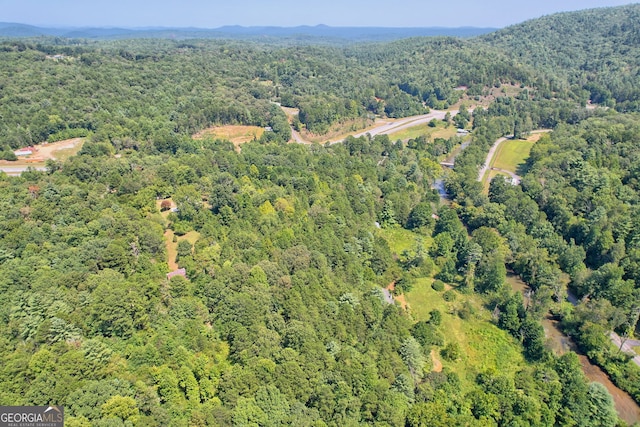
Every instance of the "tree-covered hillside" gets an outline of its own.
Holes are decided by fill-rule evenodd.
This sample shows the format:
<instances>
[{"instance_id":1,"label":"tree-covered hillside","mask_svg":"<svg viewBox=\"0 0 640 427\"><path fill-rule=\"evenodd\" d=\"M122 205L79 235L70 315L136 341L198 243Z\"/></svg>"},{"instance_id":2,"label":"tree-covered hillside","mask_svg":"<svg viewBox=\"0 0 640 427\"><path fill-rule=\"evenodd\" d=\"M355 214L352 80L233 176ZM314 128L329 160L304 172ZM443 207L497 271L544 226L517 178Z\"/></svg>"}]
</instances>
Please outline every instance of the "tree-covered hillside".
<instances>
[{"instance_id":1,"label":"tree-covered hillside","mask_svg":"<svg viewBox=\"0 0 640 427\"><path fill-rule=\"evenodd\" d=\"M228 143L209 143L191 153L152 155L134 153L118 158L98 153L81 154L50 173L24 173L22 178L2 178L1 255L2 279L0 401L4 404L60 403L67 408L68 425L335 425L481 425L518 422L527 425L548 425L596 416L590 405L605 409L584 381L576 358L555 359L541 347L540 337L523 341L534 364L521 366L516 376L477 367L462 379L453 371L431 372L430 351L438 348L449 361L459 358L456 339L439 330L439 318L452 315L443 312L415 326L410 314L388 302L380 288L395 280L407 288L414 279L441 271L440 277L455 284L455 271L448 270L448 263L466 259L470 248L481 247L476 289L491 293L501 280L491 272L499 260L489 250L496 237L489 229L470 240L453 209L439 208L440 221L434 222L430 183L433 158L426 143L392 144L387 137L362 138L329 147L251 143L238 155ZM374 222L387 228L408 227L422 240L434 233L436 243L397 261ZM162 240L165 226L180 236L195 236L195 243L180 237L177 260L188 276L167 279L167 242ZM162 217L156 198L171 196L177 211ZM537 331L534 322L526 330Z\"/></svg>"},{"instance_id":2,"label":"tree-covered hillside","mask_svg":"<svg viewBox=\"0 0 640 427\"><path fill-rule=\"evenodd\" d=\"M621 111L640 111L640 76L640 4L621 7L589 10L553 15L519 24L481 37L483 41L507 51L517 60L536 68L552 82L552 89L559 90L563 84L579 99L613 107Z\"/></svg>"},{"instance_id":3,"label":"tree-covered hillside","mask_svg":"<svg viewBox=\"0 0 640 427\"><path fill-rule=\"evenodd\" d=\"M607 338L611 330L630 339L638 319L639 274L638 115L584 107L596 84L611 90L611 98L592 100L630 110L638 102L636 45L613 46L614 41L630 38L640 23L626 19L637 7L550 16L479 39L417 38L391 43L334 46L199 40L90 41L58 39L11 40L0 43L0 152L45 140L85 137L81 152L65 161L48 161L46 171L27 170L18 178L0 173L0 405L64 405L67 426L490 426L623 426L603 385L587 382L576 353L556 354L549 348L541 321L550 315L617 384L640 402L640 369ZM320 136L339 124L354 128L373 117L402 117L456 105L460 116L430 123L424 128L455 134L454 124L472 130L451 171L444 172L438 163L461 148L461 136L429 138L430 133L395 141L386 135L347 137L341 144L289 144L292 126ZM486 194L477 177L490 146L501 136L523 137L537 127L552 130L533 147L519 186L495 178ZM227 140L191 137L206 126L229 124L271 127L261 137L237 147ZM566 62L545 42L569 38L570 30L576 34ZM526 299L507 284L508 270L527 283ZM591 50L599 55L590 69L583 45L590 31L595 33ZM442 174L451 199L445 203L431 187ZM528 54L529 42L543 32L547 36ZM297 119L286 116L281 106L299 108ZM598 21L592 29L578 26L587 16ZM567 286L583 301L566 302ZM621 30L609 34L604 29L619 21ZM468 112L470 102L487 105Z\"/></svg>"},{"instance_id":4,"label":"tree-covered hillside","mask_svg":"<svg viewBox=\"0 0 640 427\"><path fill-rule=\"evenodd\" d=\"M502 53L474 42L449 38L409 40L390 44L360 45L340 48L325 46L287 46L218 41L189 41L141 40L117 42L98 42L54 40L8 41L0 44L0 107L2 144L15 148L43 141L93 133L93 140L130 145L155 144L165 149L174 147L177 141L214 124L238 124L270 126L287 141L289 129L284 114L272 102L299 108L301 125L314 134L324 134L334 124L374 116L403 117L427 112L428 107L445 108L457 101L464 93L454 88L462 85L471 86L473 94L480 94L485 87L506 83L533 84L532 72L516 65Z\"/></svg>"}]
</instances>

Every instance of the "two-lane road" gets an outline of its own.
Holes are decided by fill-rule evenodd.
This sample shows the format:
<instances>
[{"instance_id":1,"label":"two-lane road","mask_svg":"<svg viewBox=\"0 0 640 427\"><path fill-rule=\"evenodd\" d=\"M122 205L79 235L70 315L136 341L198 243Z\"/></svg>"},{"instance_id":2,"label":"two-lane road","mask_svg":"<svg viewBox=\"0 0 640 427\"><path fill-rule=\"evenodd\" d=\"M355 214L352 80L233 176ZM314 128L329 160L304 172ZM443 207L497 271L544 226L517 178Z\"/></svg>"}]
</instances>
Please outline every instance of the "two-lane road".
<instances>
[{"instance_id":1,"label":"two-lane road","mask_svg":"<svg viewBox=\"0 0 640 427\"><path fill-rule=\"evenodd\" d=\"M453 117L458 114L458 110L443 111L441 110L431 110L429 113L422 115L407 117L399 119L392 119L380 121L377 124L370 128L352 135L357 138L368 134L372 136L381 135L388 135L412 127L429 123L432 119L443 120L448 112ZM297 143L312 144L304 139L300 133L295 131L292 126L292 140ZM327 140L326 143L333 144L343 142L347 136L343 136L337 139ZM470 113L474 110L469 110Z\"/></svg>"},{"instance_id":2,"label":"two-lane road","mask_svg":"<svg viewBox=\"0 0 640 427\"><path fill-rule=\"evenodd\" d=\"M389 123L382 124L372 129L367 130L354 135L356 138L368 134L372 136L388 134L394 133L408 128L429 123L432 119L443 120L445 118L447 111L437 110L432 110L430 113L422 115L402 118ZM451 110L449 112L453 118L458 112L458 110Z\"/></svg>"},{"instance_id":3,"label":"two-lane road","mask_svg":"<svg viewBox=\"0 0 640 427\"><path fill-rule=\"evenodd\" d=\"M29 168L34 169L40 171L46 171L46 166L19 166L5 165L0 165L0 170L10 176L19 176L23 172L27 171Z\"/></svg>"}]
</instances>

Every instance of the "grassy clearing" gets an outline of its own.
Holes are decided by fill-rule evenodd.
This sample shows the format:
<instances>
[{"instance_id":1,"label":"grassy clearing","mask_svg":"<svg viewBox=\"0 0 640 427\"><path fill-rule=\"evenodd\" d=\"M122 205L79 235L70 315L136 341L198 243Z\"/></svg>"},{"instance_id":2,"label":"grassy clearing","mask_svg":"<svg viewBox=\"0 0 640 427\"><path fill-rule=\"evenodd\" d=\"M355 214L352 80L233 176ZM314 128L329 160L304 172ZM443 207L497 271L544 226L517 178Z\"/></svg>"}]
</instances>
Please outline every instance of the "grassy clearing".
<instances>
[{"instance_id":1,"label":"grassy clearing","mask_svg":"<svg viewBox=\"0 0 640 427\"><path fill-rule=\"evenodd\" d=\"M186 234L178 237L178 242L182 240L186 240L187 241L192 245L194 245L200 237L200 233L196 231L191 231Z\"/></svg>"},{"instance_id":2,"label":"grassy clearing","mask_svg":"<svg viewBox=\"0 0 640 427\"><path fill-rule=\"evenodd\" d=\"M451 108L459 108L460 104L464 104L471 108L483 107L485 108L489 107L498 97L515 97L520 94L524 89L519 86L504 84L499 88L493 87L485 87L483 90L483 94L479 96L471 96L464 95L461 100L451 106Z\"/></svg>"},{"instance_id":3,"label":"grassy clearing","mask_svg":"<svg viewBox=\"0 0 640 427\"><path fill-rule=\"evenodd\" d=\"M236 145L259 139L265 131L263 127L253 126L227 125L229 126L216 126L201 131L193 135L193 139L199 139L210 138L227 140Z\"/></svg>"},{"instance_id":4,"label":"grassy clearing","mask_svg":"<svg viewBox=\"0 0 640 427\"><path fill-rule=\"evenodd\" d=\"M82 147L84 141L73 148L70 148L58 150L53 153L54 158L61 161L65 161L79 152Z\"/></svg>"},{"instance_id":5,"label":"grassy clearing","mask_svg":"<svg viewBox=\"0 0 640 427\"><path fill-rule=\"evenodd\" d=\"M178 245L180 241L184 240L188 241L193 246L200 237L200 232L192 231L182 236L177 236L176 242L173 241L175 235L172 229L167 229L164 235L167 252L167 262L171 271L173 271L179 268L177 261L176 263Z\"/></svg>"},{"instance_id":6,"label":"grassy clearing","mask_svg":"<svg viewBox=\"0 0 640 427\"><path fill-rule=\"evenodd\" d=\"M417 138L421 136L425 136L432 141L436 138L443 138L447 139L456 135L456 129L454 126L446 127L444 122L439 121L436 128L428 126L428 124L423 124L415 126L396 132L389 134L390 139L394 141L397 140L403 140L403 141Z\"/></svg>"},{"instance_id":7,"label":"grassy clearing","mask_svg":"<svg viewBox=\"0 0 640 427\"><path fill-rule=\"evenodd\" d=\"M391 228L378 229L378 234L388 242L391 252L397 256L401 255L403 251L413 249L420 238L427 249L431 246L433 240L431 236L425 236L419 235L409 230L399 227L395 227Z\"/></svg>"},{"instance_id":8,"label":"grassy clearing","mask_svg":"<svg viewBox=\"0 0 640 427\"><path fill-rule=\"evenodd\" d=\"M299 133L305 141L323 144L328 141L341 141L354 134L367 131L368 129L372 129L386 121L373 122L375 121L365 118L356 118L358 119L348 120L341 123L334 124L325 134L314 134L304 129Z\"/></svg>"},{"instance_id":9,"label":"grassy clearing","mask_svg":"<svg viewBox=\"0 0 640 427\"><path fill-rule=\"evenodd\" d=\"M407 309L414 321L429 320L431 310L438 309L442 314L442 322L439 329L444 334L445 344L452 342L459 343L462 356L459 360L452 362L440 357L440 348L435 348L432 357L434 361L434 369L449 369L459 374L463 394L473 389L477 373L492 371L511 376L525 365L520 346L506 331L501 330L491 322L491 314L483 305L483 299L477 294L466 295L457 293L457 300L448 302L443 299L443 292L434 291L431 286L434 280L430 277L413 278L413 289L404 296L408 307ZM431 244L431 237L423 237L413 232L399 228L378 229L379 235L387 240L392 252L397 255L406 250L411 250L418 239L422 239L426 247ZM471 307L469 319L462 319L457 313L465 306Z\"/></svg>"},{"instance_id":10,"label":"grassy clearing","mask_svg":"<svg viewBox=\"0 0 640 427\"><path fill-rule=\"evenodd\" d=\"M478 373L490 371L511 376L523 368L525 364L524 358L521 353L520 345L507 332L486 321L459 321L464 339L460 342L464 358L449 365L457 371L461 378L466 379L471 385L474 381ZM447 366L445 361L443 366Z\"/></svg>"},{"instance_id":11,"label":"grassy clearing","mask_svg":"<svg viewBox=\"0 0 640 427\"><path fill-rule=\"evenodd\" d=\"M459 360L453 362L440 358L443 366L452 370L458 374L462 383L463 392L470 391L474 384L477 374L482 372L493 371L508 375L514 374L525 364L519 346L509 334L490 323L490 314L482 305L482 301L478 295L464 295L458 294L456 300L451 302L443 301L442 292L435 291L431 288L432 278L422 278L415 281L413 289L406 296L412 317L417 321L429 319L429 312L437 308L443 314L440 329L445 335L445 344L449 342L456 342L460 345L462 356ZM475 312L470 319L464 320L454 313L467 301Z\"/></svg>"},{"instance_id":12,"label":"grassy clearing","mask_svg":"<svg viewBox=\"0 0 640 427\"><path fill-rule=\"evenodd\" d=\"M502 143L497 151L492 164L493 167L506 170L517 173L518 167L526 163L526 159L529 157L533 142L525 140L509 140Z\"/></svg>"}]
</instances>

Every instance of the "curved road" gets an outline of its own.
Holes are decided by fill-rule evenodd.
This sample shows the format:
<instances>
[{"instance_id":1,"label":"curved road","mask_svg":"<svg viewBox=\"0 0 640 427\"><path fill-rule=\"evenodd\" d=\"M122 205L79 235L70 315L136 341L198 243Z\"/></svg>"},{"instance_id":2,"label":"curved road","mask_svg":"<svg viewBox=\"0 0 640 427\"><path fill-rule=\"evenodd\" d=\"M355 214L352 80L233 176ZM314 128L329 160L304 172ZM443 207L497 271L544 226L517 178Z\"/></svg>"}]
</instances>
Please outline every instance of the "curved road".
<instances>
[{"instance_id":1,"label":"curved road","mask_svg":"<svg viewBox=\"0 0 640 427\"><path fill-rule=\"evenodd\" d=\"M484 177L484 176L488 170L497 150L502 143L507 140L513 138L513 135L507 135L507 136L500 138L494 142L488 153L482 168L480 169L477 181L482 182ZM538 129L529 133L532 134L547 133L553 131L550 129ZM509 173L513 178L517 178L518 183L520 181L520 177L513 172L509 172L505 170L500 170L500 171Z\"/></svg>"},{"instance_id":2,"label":"curved road","mask_svg":"<svg viewBox=\"0 0 640 427\"><path fill-rule=\"evenodd\" d=\"M506 174L510 176L514 185L519 185L521 181L521 177L513 172L505 169L503 169L492 167L491 170L494 171L500 172Z\"/></svg>"},{"instance_id":3,"label":"curved road","mask_svg":"<svg viewBox=\"0 0 640 427\"><path fill-rule=\"evenodd\" d=\"M439 110L431 110L431 112L427 114L402 118L389 123L385 123L368 130L354 135L357 138L364 135L369 134L372 136L389 134L422 124L426 124L434 119L440 120L444 120L447 111ZM447 112L449 112L453 118L458 112L458 110L452 110Z\"/></svg>"},{"instance_id":4,"label":"curved road","mask_svg":"<svg viewBox=\"0 0 640 427\"><path fill-rule=\"evenodd\" d=\"M372 136L389 134L422 124L426 124L433 119L444 120L448 111L453 118L458 112L458 110L443 111L441 110L432 110L427 114L408 117L383 122L378 124L371 128L351 135L357 138L368 134ZM296 143L311 144L311 141L306 141L292 126L292 138ZM331 144L343 142L349 134L340 138L326 141ZM469 109L469 113L473 113L473 109Z\"/></svg>"},{"instance_id":5,"label":"curved road","mask_svg":"<svg viewBox=\"0 0 640 427\"><path fill-rule=\"evenodd\" d=\"M482 167L479 172L478 181L482 182L485 175L488 170L491 163L495 155L495 153L501 144L505 141L513 137L513 134L505 137L500 138L494 142L489 151Z\"/></svg>"}]
</instances>

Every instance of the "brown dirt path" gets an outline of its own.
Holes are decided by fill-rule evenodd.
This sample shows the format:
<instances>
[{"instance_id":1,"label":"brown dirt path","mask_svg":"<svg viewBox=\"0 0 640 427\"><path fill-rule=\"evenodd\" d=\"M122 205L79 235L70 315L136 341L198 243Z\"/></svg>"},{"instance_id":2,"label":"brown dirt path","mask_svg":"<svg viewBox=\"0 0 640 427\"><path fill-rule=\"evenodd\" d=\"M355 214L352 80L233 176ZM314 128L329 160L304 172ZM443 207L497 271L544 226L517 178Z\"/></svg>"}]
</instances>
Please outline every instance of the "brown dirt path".
<instances>
[{"instance_id":1,"label":"brown dirt path","mask_svg":"<svg viewBox=\"0 0 640 427\"><path fill-rule=\"evenodd\" d=\"M430 355L432 360L433 366L432 371L437 373L442 372L443 368L443 366L441 362L437 356L437 353L435 349L432 349Z\"/></svg>"}]
</instances>

